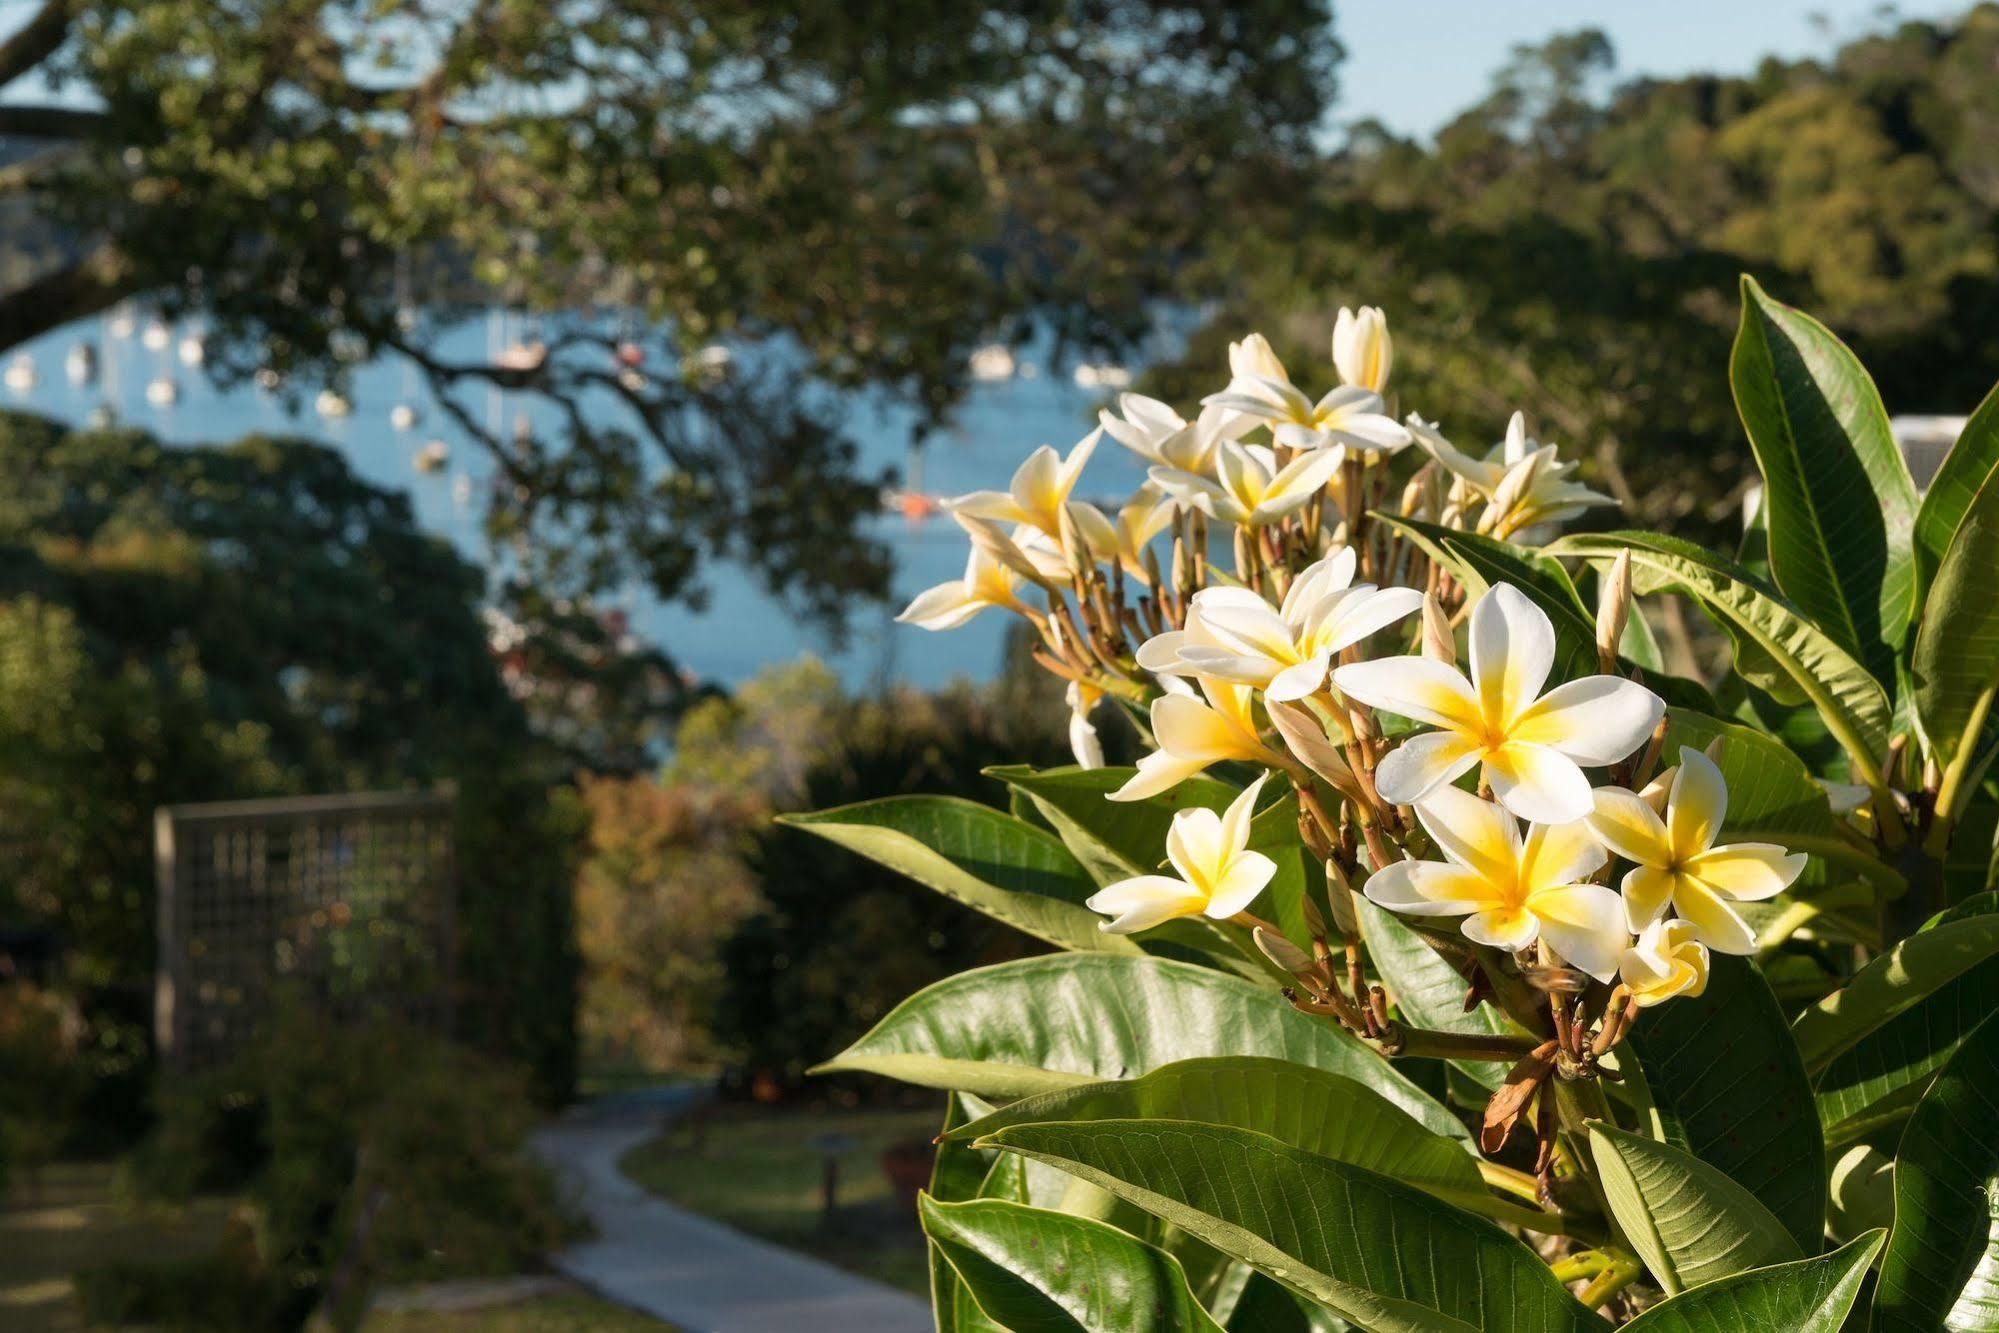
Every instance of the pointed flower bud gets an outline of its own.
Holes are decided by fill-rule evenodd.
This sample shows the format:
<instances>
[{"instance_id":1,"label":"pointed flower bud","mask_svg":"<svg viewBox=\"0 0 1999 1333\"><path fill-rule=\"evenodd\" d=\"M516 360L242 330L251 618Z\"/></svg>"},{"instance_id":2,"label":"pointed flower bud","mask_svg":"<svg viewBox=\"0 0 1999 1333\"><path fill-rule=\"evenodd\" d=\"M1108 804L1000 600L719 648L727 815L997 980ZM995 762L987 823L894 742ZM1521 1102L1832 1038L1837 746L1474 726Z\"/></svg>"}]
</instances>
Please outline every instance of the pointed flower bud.
<instances>
[{"instance_id":1,"label":"pointed flower bud","mask_svg":"<svg viewBox=\"0 0 1999 1333\"><path fill-rule=\"evenodd\" d=\"M1423 631L1422 652L1424 657L1447 666L1456 666L1455 640L1448 617L1434 594L1426 594L1424 601L1422 627Z\"/></svg>"},{"instance_id":2,"label":"pointed flower bud","mask_svg":"<svg viewBox=\"0 0 1999 1333\"><path fill-rule=\"evenodd\" d=\"M1597 644L1600 668L1605 674L1615 674L1619 648L1630 611L1631 599L1631 564L1629 550L1621 550L1610 568L1602 577L1597 612Z\"/></svg>"}]
</instances>

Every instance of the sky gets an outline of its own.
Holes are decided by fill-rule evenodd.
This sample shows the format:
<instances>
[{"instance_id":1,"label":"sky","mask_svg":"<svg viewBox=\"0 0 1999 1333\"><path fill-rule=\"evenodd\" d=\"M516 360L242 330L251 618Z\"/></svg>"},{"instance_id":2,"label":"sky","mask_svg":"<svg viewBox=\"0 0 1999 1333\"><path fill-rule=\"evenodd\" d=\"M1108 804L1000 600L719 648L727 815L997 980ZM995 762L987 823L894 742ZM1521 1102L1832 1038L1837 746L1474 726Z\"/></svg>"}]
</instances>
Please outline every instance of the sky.
<instances>
[{"instance_id":1,"label":"sky","mask_svg":"<svg viewBox=\"0 0 1999 1333\"><path fill-rule=\"evenodd\" d=\"M1767 54L1793 58L1825 54L1849 37L1881 28L1883 6L1871 0L1806 0L1800 4L1761 0L1419 0L1334 0L1335 28L1346 49L1336 121L1377 118L1399 134L1426 138L1486 91L1491 73L1505 62L1513 46L1589 25L1605 29L1617 53L1617 80L1640 76L1675 76L1698 71L1746 74ZM1948 18L1970 8L1969 0L1940 3L1911 0L1891 8L1902 19Z\"/></svg>"}]
</instances>

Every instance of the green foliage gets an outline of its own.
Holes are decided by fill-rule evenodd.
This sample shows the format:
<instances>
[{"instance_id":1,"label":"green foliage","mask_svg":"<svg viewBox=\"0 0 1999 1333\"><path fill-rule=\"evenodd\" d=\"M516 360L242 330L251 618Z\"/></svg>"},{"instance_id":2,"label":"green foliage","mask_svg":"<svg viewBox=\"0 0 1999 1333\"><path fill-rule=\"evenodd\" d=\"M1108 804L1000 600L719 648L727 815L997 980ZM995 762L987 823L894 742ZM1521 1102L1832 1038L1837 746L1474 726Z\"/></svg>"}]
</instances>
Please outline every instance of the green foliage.
<instances>
[{"instance_id":1,"label":"green foliage","mask_svg":"<svg viewBox=\"0 0 1999 1333\"><path fill-rule=\"evenodd\" d=\"M170 1308L138 1317L183 1319L196 1328L297 1329L322 1301L336 1302L335 1319L364 1306L366 1289L376 1281L509 1273L575 1234L552 1178L526 1155L526 1137L538 1118L523 1074L437 1037L384 1020L329 1029L305 1006L281 1000L261 1042L230 1064L170 1093L157 1128L134 1161L133 1180L142 1195L183 1201L198 1189L222 1186L243 1191L250 1206L212 1258L166 1271L149 1271L139 1255L102 1277L111 1291L131 1291L134 1302ZM215 1318L216 1309L230 1309L232 1322Z\"/></svg>"},{"instance_id":2,"label":"green foliage","mask_svg":"<svg viewBox=\"0 0 1999 1333\"><path fill-rule=\"evenodd\" d=\"M0 181L7 203L61 232L0 294L0 348L138 294L211 327L209 366L228 381L267 365L304 382L345 374L344 347L400 350L447 397L494 385L552 407L567 425L521 442L462 411L455 417L506 472L488 521L543 589L646 579L663 595L697 597L706 558L739 558L806 613L837 618L842 601L886 592L886 553L862 528L882 478L862 475L826 387L884 386L935 427L966 388L971 349L1046 327L1066 346L1121 349L1138 340L1180 269L1228 224L1203 201L1255 193L1274 166L1302 160L1336 86L1337 46L1319 0L1148 0L1130 4L822 6L608 0L557 14L520 2L435 13L415 5L257 4L219 12L190 0L96 6L37 5L31 40L9 44L0 83L31 74L65 93L62 107L10 105L0 131L54 137L53 149ZM532 372L440 358L401 318L414 297L438 326L494 303L551 315L546 361ZM623 338L645 343L644 383L620 386L606 364ZM721 373L704 371L695 354L715 340L757 351ZM581 307L604 313L585 323L555 316Z\"/></svg>"},{"instance_id":3,"label":"green foliage","mask_svg":"<svg viewBox=\"0 0 1999 1333\"><path fill-rule=\"evenodd\" d=\"M1882 1243L1882 1232L1873 1231L1828 1254L1724 1277L1655 1306L1625 1326L1637 1333L1700 1333L1722 1327L1785 1329L1803 1333L1839 1333L1844 1327L1867 1278L1869 1266Z\"/></svg>"},{"instance_id":4,"label":"green foliage","mask_svg":"<svg viewBox=\"0 0 1999 1333\"><path fill-rule=\"evenodd\" d=\"M104 1134L129 1136L140 1113L155 960L152 811L160 805L201 800L454 782L457 790L461 1006L470 1038L530 1062L547 1097L565 1096L572 1080L574 965L568 907L576 819L547 789L559 775L496 670L479 612L484 577L443 542L420 531L406 499L361 482L332 449L254 435L225 448L172 448L138 432L67 431L38 417L0 415L0 734L5 837L0 839L0 885L11 915L58 929L94 1036L86 1045L97 1081L88 1120Z\"/></svg>"},{"instance_id":5,"label":"green foliage","mask_svg":"<svg viewBox=\"0 0 1999 1333\"><path fill-rule=\"evenodd\" d=\"M1668 1295L1758 1267L1800 1258L1800 1248L1778 1220L1756 1198L1722 1171L1666 1143L1598 1123L1590 1128L1591 1147L1612 1211L1623 1231Z\"/></svg>"}]
</instances>

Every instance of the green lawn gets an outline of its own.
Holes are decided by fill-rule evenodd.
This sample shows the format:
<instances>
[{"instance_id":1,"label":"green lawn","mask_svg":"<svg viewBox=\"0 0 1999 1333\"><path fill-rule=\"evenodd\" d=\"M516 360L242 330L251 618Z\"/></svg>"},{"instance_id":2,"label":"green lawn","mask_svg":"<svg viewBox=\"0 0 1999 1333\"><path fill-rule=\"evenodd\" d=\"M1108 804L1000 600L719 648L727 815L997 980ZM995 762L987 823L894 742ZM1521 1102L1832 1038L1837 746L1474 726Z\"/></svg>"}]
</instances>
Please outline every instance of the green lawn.
<instances>
[{"instance_id":1,"label":"green lawn","mask_svg":"<svg viewBox=\"0 0 1999 1333\"><path fill-rule=\"evenodd\" d=\"M878 1162L883 1149L900 1140L933 1138L941 1121L941 1110L775 1110L729 1106L712 1111L703 1148L693 1148L684 1125L630 1151L621 1164L627 1175L661 1197L773 1242L811 1254L843 1268L919 1294L927 1292L928 1276L922 1237L914 1218L898 1203ZM821 1213L821 1158L810 1142L815 1135L841 1133L855 1141L840 1163L839 1213L833 1228L823 1225Z\"/></svg>"},{"instance_id":2,"label":"green lawn","mask_svg":"<svg viewBox=\"0 0 1999 1333\"><path fill-rule=\"evenodd\" d=\"M668 1326L649 1317L603 1301L579 1290L549 1294L505 1306L460 1313L425 1311L374 1315L364 1324L363 1333L673 1333Z\"/></svg>"}]
</instances>

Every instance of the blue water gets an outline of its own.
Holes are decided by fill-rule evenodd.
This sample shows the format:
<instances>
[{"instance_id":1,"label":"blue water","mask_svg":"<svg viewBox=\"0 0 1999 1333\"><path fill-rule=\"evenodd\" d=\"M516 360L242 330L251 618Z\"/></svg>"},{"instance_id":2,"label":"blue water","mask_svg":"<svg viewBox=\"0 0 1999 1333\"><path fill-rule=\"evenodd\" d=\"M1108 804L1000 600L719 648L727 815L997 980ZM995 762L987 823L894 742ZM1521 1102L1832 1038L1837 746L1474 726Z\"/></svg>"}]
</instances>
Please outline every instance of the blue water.
<instances>
[{"instance_id":1,"label":"blue water","mask_svg":"<svg viewBox=\"0 0 1999 1333\"><path fill-rule=\"evenodd\" d=\"M379 486L408 492L421 523L490 567L480 516L492 470L489 459L428 396L419 373L396 357L356 366L350 382L351 416L327 419L314 410L309 393L296 406L250 385L223 391L177 358L178 328L165 348L148 348L140 337L150 320L142 312L130 337L112 336L109 317L77 323L22 348L35 362L40 382L30 390L0 389L0 402L78 425L106 406L123 422L178 444L220 443L253 432L302 436L338 447L358 473ZM988 679L998 666L1005 616L989 611L960 629L936 634L892 623L892 616L915 592L963 573L966 545L962 531L942 516L915 523L882 514L865 521L893 550L895 599L856 611L843 647L803 624L736 565L709 564L700 578L709 595L705 610L660 602L643 589L626 589L615 598L635 627L698 678L736 685L767 665L811 652L827 659L855 689L895 680L933 688L956 678ZM943 495L1005 485L1014 467L1035 446L1046 443L1065 451L1092 426L1096 410L1115 396L1111 390L1077 387L1070 373L1039 372L975 386L949 430L929 438L922 453L922 490ZM849 427L867 472L907 465L910 416L905 410L859 394L850 401ZM558 415L533 397L482 388L461 399L488 425L510 425L521 415L554 437ZM1123 495L1143 478L1140 462L1106 437L1095 454L1078 493L1096 497ZM436 334L430 350L451 361L479 361L492 343L494 321L481 318ZM100 376L93 385L73 385L64 373L64 355L80 341L100 348ZM413 465L417 450L434 438L450 446L449 466L427 475ZM147 401L146 384L170 375L181 388L177 404L163 407ZM423 417L410 431L396 432L389 415L398 402L416 405Z\"/></svg>"}]
</instances>

